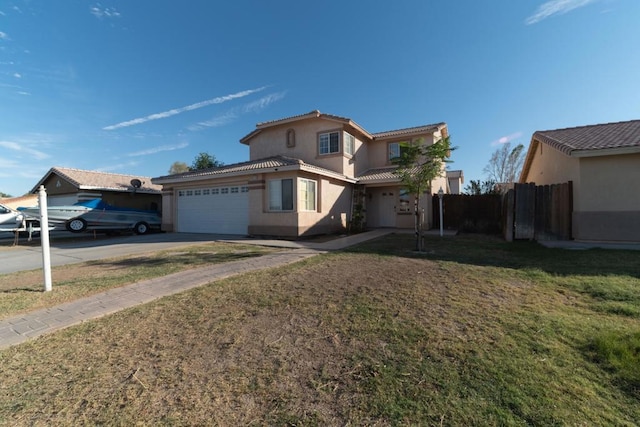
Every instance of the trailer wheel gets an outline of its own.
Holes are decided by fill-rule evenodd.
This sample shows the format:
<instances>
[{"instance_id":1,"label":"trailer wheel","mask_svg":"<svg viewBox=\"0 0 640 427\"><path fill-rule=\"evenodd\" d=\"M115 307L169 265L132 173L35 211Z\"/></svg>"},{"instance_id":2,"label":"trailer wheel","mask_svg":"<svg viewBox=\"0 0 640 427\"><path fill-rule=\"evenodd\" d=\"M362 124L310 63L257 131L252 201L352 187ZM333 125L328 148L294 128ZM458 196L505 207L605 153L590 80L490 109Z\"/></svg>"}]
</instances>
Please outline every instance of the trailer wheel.
<instances>
[{"instance_id":1,"label":"trailer wheel","mask_svg":"<svg viewBox=\"0 0 640 427\"><path fill-rule=\"evenodd\" d=\"M138 222L134 227L134 232L139 235L143 235L149 232L149 226L147 223L143 222Z\"/></svg>"},{"instance_id":2,"label":"trailer wheel","mask_svg":"<svg viewBox=\"0 0 640 427\"><path fill-rule=\"evenodd\" d=\"M87 227L87 221L81 218L75 218L66 222L65 226L67 230L71 232L78 233L85 231Z\"/></svg>"}]
</instances>

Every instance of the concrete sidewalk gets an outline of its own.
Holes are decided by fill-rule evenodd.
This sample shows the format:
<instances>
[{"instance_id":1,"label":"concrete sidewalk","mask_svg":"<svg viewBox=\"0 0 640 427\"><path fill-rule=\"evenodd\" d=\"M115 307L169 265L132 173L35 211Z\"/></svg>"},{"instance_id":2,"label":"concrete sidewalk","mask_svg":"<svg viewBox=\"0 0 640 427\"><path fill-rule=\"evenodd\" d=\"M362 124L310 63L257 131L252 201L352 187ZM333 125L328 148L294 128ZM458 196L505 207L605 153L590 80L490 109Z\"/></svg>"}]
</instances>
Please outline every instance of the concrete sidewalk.
<instances>
[{"instance_id":1,"label":"concrete sidewalk","mask_svg":"<svg viewBox=\"0 0 640 427\"><path fill-rule=\"evenodd\" d=\"M6 319L0 321L0 350L55 331L166 296L177 293L236 275L258 270L290 264L328 251L341 249L394 232L394 230L375 230L322 243L311 243L268 240L255 240L251 243L267 246L280 247L291 249L259 257L219 264L193 269L116 288L53 307L43 309ZM248 240L238 240L239 243L249 243Z\"/></svg>"}]
</instances>

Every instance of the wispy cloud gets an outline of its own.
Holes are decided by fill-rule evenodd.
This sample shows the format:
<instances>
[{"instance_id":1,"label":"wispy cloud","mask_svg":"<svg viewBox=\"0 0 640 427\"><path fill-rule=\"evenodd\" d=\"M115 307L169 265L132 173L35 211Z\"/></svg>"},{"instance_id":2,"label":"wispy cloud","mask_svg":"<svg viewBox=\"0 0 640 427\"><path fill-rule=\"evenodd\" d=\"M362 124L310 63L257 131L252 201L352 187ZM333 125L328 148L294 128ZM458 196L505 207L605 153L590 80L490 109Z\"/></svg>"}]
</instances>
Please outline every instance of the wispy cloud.
<instances>
[{"instance_id":1,"label":"wispy cloud","mask_svg":"<svg viewBox=\"0 0 640 427\"><path fill-rule=\"evenodd\" d=\"M148 116L127 121L104 127L103 130L113 130L130 126L141 124L146 122L170 117L175 115L205 107L210 105L219 104L239 98L241 98L266 89L267 85L256 89L251 89L227 95L214 98L193 104L180 108L170 110L159 113L152 114Z\"/></svg>"},{"instance_id":2,"label":"wispy cloud","mask_svg":"<svg viewBox=\"0 0 640 427\"><path fill-rule=\"evenodd\" d=\"M19 79L23 77L22 76L20 73L14 73L13 76L14 77Z\"/></svg>"},{"instance_id":3,"label":"wispy cloud","mask_svg":"<svg viewBox=\"0 0 640 427\"><path fill-rule=\"evenodd\" d=\"M99 4L95 4L97 5L90 7L90 13L96 17L100 19L105 18L118 18L122 15L114 8L103 7Z\"/></svg>"},{"instance_id":4,"label":"wispy cloud","mask_svg":"<svg viewBox=\"0 0 640 427\"><path fill-rule=\"evenodd\" d=\"M11 141L0 141L0 147L8 150L16 152L20 154L24 154L37 160L42 160L50 157L48 154L41 151L30 148L24 144L19 143Z\"/></svg>"},{"instance_id":5,"label":"wispy cloud","mask_svg":"<svg viewBox=\"0 0 640 427\"><path fill-rule=\"evenodd\" d=\"M155 154L159 152L172 151L180 149L185 148L190 145L188 144L190 143L184 142L179 144L173 145L166 145L155 147L140 151L128 154L127 157L134 157Z\"/></svg>"},{"instance_id":6,"label":"wispy cloud","mask_svg":"<svg viewBox=\"0 0 640 427\"><path fill-rule=\"evenodd\" d=\"M269 94L255 101L250 102L241 107L234 108L228 111L223 114L206 121L200 122L187 128L190 130L195 131L210 127L217 127L225 125L232 122L238 118L241 114L245 114L251 112L258 112L264 109L271 104L284 98L287 92L279 92L277 93Z\"/></svg>"},{"instance_id":7,"label":"wispy cloud","mask_svg":"<svg viewBox=\"0 0 640 427\"><path fill-rule=\"evenodd\" d=\"M491 142L491 146L495 146L505 144L517 139L521 137L524 134L521 132L515 132L515 133L504 136L501 137L496 140Z\"/></svg>"},{"instance_id":8,"label":"wispy cloud","mask_svg":"<svg viewBox=\"0 0 640 427\"><path fill-rule=\"evenodd\" d=\"M533 15L529 16L525 21L525 25L532 25L554 15L561 15L600 0L551 0L542 4Z\"/></svg>"},{"instance_id":9,"label":"wispy cloud","mask_svg":"<svg viewBox=\"0 0 640 427\"><path fill-rule=\"evenodd\" d=\"M101 172L109 172L119 170L125 170L134 166L136 166L141 162L135 161L130 161L132 162L128 162L102 167L97 168L94 170Z\"/></svg>"},{"instance_id":10,"label":"wispy cloud","mask_svg":"<svg viewBox=\"0 0 640 427\"><path fill-rule=\"evenodd\" d=\"M0 40L8 40L9 38L9 36L4 32L0 31Z\"/></svg>"}]
</instances>

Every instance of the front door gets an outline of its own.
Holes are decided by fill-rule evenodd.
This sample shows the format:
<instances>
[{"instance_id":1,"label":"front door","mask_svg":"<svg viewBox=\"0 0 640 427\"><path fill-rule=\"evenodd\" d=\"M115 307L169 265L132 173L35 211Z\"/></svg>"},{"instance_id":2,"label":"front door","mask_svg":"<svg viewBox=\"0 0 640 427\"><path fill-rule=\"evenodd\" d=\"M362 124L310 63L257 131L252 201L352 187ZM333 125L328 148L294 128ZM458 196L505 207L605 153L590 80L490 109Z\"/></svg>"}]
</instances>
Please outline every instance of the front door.
<instances>
[{"instance_id":1,"label":"front door","mask_svg":"<svg viewBox=\"0 0 640 427\"><path fill-rule=\"evenodd\" d=\"M395 189L384 189L381 193L379 208L379 212L380 224L381 227L396 227L396 201L397 195Z\"/></svg>"}]
</instances>

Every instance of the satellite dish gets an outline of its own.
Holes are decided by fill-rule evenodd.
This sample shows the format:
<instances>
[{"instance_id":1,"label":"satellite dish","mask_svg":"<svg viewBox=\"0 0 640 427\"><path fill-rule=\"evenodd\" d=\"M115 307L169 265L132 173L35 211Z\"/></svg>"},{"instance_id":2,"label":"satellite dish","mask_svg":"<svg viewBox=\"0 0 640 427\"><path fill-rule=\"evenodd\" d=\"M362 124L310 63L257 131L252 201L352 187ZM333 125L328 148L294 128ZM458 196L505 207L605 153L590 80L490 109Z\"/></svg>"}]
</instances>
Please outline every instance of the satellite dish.
<instances>
[{"instance_id":1,"label":"satellite dish","mask_svg":"<svg viewBox=\"0 0 640 427\"><path fill-rule=\"evenodd\" d=\"M142 183L139 179L132 179L130 182L131 186L135 189L137 189L141 187Z\"/></svg>"}]
</instances>

